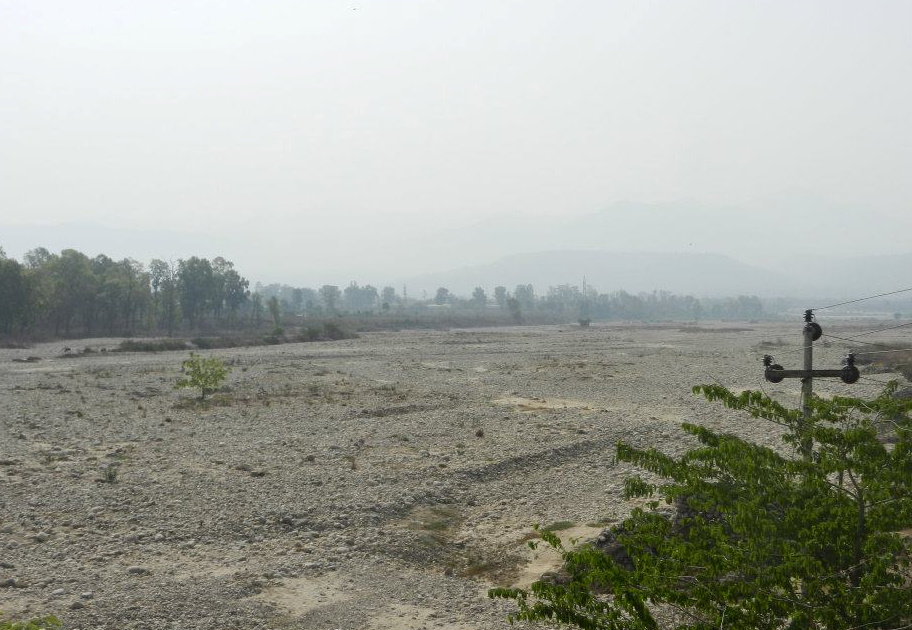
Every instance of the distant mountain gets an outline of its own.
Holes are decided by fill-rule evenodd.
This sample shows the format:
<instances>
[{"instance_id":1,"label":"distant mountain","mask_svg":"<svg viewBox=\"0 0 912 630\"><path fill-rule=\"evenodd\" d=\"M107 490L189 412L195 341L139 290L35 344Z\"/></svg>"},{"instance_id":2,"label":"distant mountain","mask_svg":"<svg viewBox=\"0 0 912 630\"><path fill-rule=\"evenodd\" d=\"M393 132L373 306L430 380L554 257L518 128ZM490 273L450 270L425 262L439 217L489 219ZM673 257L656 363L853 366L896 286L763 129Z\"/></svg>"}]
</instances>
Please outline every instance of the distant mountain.
<instances>
[{"instance_id":1,"label":"distant mountain","mask_svg":"<svg viewBox=\"0 0 912 630\"><path fill-rule=\"evenodd\" d=\"M581 285L583 281L603 293L622 290L634 293L644 291L661 290L706 297L746 294L769 296L793 294L793 284L785 274L748 265L722 254L660 253L621 253L592 250L568 250L539 252L510 255L488 264L464 267L442 272L419 275L404 280L411 294L418 295L417 291L435 292L438 287L445 287L458 295L469 295L475 286L481 286L490 292L495 285L503 285L511 290L518 284L533 284L539 294L543 294L548 287L562 284Z\"/></svg>"},{"instance_id":2,"label":"distant mountain","mask_svg":"<svg viewBox=\"0 0 912 630\"><path fill-rule=\"evenodd\" d=\"M805 264L804 283L809 291L813 287L818 295L822 294L847 298L889 292L904 288L912 287L912 252L904 254L839 258L818 258Z\"/></svg>"}]
</instances>

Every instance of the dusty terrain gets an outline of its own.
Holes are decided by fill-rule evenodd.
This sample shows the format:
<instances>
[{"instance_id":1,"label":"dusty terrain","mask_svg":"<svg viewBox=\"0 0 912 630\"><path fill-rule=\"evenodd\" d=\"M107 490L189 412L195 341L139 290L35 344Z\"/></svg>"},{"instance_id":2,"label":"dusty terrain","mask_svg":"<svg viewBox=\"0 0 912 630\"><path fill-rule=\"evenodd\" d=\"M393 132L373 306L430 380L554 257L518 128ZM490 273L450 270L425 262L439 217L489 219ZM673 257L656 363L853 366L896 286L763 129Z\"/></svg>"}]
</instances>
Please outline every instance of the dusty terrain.
<instances>
[{"instance_id":1,"label":"dusty terrain","mask_svg":"<svg viewBox=\"0 0 912 630\"><path fill-rule=\"evenodd\" d=\"M114 348L119 340L89 340L41 345L25 350L0 350L0 608L9 616L54 613L70 628L265 628L411 630L438 628L457 630L507 628L508 604L484 596L491 584L527 584L553 566L553 556L524 546L534 523L554 525L565 538L587 537L626 515L632 506L621 497L622 480L630 470L613 462L613 445L620 439L673 452L686 447L677 424L692 420L772 444L778 441L772 428L705 402L689 393L692 384L716 381L734 389L763 387L784 402L797 403L798 382L763 383L758 344L767 341L780 364L800 367L800 323L684 328L678 325L515 328L366 334L357 340L211 351L232 366L226 390L202 406L191 392L172 389L187 352L86 354L73 359L61 357L62 348ZM821 391L873 394L880 385L864 379L855 386L820 381ZM817 365L838 367L841 348L819 348Z\"/></svg>"}]
</instances>

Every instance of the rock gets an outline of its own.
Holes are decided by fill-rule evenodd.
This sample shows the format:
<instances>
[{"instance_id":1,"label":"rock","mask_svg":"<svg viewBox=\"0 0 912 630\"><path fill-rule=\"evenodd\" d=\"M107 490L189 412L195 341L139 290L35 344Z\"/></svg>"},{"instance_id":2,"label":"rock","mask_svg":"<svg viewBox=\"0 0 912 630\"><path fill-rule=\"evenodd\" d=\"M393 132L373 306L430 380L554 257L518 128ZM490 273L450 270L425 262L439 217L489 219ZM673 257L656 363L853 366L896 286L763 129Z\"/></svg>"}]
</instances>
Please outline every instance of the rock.
<instances>
[{"instance_id":1,"label":"rock","mask_svg":"<svg viewBox=\"0 0 912 630\"><path fill-rule=\"evenodd\" d=\"M69 605L70 610L78 610L82 609L86 606L85 605L82 601L76 600Z\"/></svg>"},{"instance_id":2,"label":"rock","mask_svg":"<svg viewBox=\"0 0 912 630\"><path fill-rule=\"evenodd\" d=\"M28 585L28 583L21 579L17 578L8 578L4 580L0 580L0 588L26 588Z\"/></svg>"},{"instance_id":3,"label":"rock","mask_svg":"<svg viewBox=\"0 0 912 630\"><path fill-rule=\"evenodd\" d=\"M60 588L53 590L51 593L52 596L60 596L65 594L65 589L61 588Z\"/></svg>"},{"instance_id":4,"label":"rock","mask_svg":"<svg viewBox=\"0 0 912 630\"><path fill-rule=\"evenodd\" d=\"M132 566L128 567L127 572L133 575L146 575L150 573L149 569L145 567L137 565Z\"/></svg>"},{"instance_id":5,"label":"rock","mask_svg":"<svg viewBox=\"0 0 912 630\"><path fill-rule=\"evenodd\" d=\"M39 532L32 536L32 539L36 542L41 543L45 542L49 540L51 536L48 532Z\"/></svg>"}]
</instances>

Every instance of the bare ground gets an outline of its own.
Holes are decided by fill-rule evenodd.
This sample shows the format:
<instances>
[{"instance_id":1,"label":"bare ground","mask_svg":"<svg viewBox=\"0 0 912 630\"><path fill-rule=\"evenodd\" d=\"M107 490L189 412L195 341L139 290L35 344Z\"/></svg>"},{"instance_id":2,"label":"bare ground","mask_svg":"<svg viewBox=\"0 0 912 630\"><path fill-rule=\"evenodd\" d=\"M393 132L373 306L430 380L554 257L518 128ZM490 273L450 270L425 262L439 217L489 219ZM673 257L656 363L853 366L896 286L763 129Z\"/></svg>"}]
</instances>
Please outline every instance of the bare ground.
<instances>
[{"instance_id":1,"label":"bare ground","mask_svg":"<svg viewBox=\"0 0 912 630\"><path fill-rule=\"evenodd\" d=\"M358 340L211 351L233 367L225 390L203 405L173 386L186 353L100 353L120 340L86 340L65 345L97 351L74 358L62 357L62 342L23 350L0 350L0 608L10 617L54 613L70 628L362 628L390 630L507 628L508 603L486 599L491 585L526 585L556 564L555 555L525 546L533 524L557 524L564 539L586 539L627 514L632 506L621 497L623 477L631 471L612 460L618 439L675 452L687 446L677 425L690 420L773 444L778 440L771 427L707 404L690 394L691 385L717 381L733 389L763 388L784 402L797 403L798 383L769 384L762 381L761 354L771 351L781 364L797 366L800 360L800 325L715 326L702 331L673 325L516 328L367 334ZM881 386L865 379L855 386L821 381L821 391L873 395ZM820 347L818 361L837 368L841 349Z\"/></svg>"}]
</instances>

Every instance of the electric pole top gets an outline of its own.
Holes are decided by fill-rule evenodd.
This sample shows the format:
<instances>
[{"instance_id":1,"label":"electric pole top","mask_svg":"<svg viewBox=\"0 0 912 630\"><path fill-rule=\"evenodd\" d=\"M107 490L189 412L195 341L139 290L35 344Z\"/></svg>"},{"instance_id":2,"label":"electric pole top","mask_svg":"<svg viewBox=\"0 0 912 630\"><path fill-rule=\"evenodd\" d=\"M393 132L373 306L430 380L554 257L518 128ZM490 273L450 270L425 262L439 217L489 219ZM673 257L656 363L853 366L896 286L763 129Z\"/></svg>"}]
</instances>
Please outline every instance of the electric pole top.
<instances>
[{"instance_id":1,"label":"electric pole top","mask_svg":"<svg viewBox=\"0 0 912 630\"><path fill-rule=\"evenodd\" d=\"M802 392L809 396L811 392L810 385L814 377L836 377L848 384L856 383L860 377L859 371L855 364L855 355L850 353L845 358L843 367L839 369L813 369L813 342L818 340L822 335L822 328L814 319L813 310L807 310L804 315L805 325L803 330L804 346L804 365L802 370L786 370L781 365L774 363L773 357L769 355L764 356L763 363L765 368L764 373L765 379L776 384L787 378L801 378L807 392Z\"/></svg>"}]
</instances>

